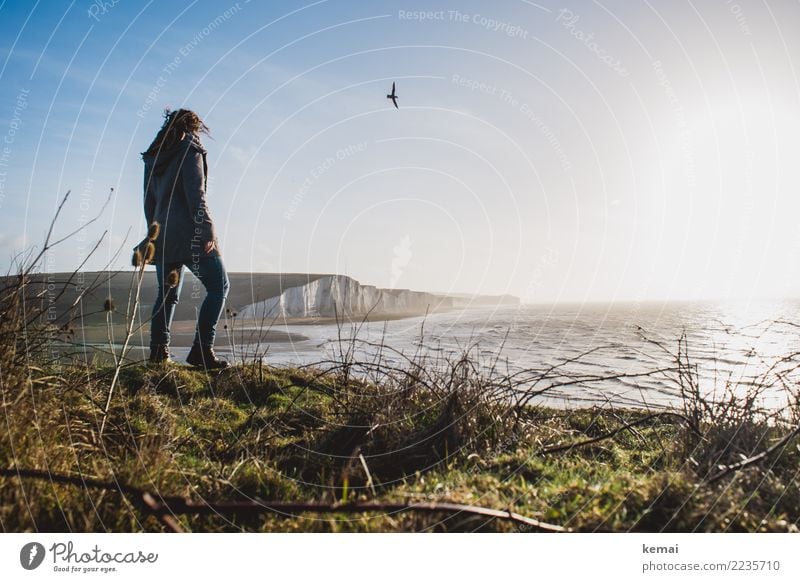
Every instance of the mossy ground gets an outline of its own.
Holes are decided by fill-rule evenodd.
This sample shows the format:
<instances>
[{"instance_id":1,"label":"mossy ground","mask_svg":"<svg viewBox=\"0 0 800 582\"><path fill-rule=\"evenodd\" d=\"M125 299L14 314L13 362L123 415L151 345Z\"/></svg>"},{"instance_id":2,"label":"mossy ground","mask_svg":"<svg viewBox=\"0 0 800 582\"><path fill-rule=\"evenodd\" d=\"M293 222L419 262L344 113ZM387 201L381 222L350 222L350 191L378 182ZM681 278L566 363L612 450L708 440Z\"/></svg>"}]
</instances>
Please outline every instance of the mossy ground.
<instances>
[{"instance_id":1,"label":"mossy ground","mask_svg":"<svg viewBox=\"0 0 800 582\"><path fill-rule=\"evenodd\" d=\"M18 394L4 391L4 428L0 445L3 466L34 469L120 482L162 494L209 500L453 502L505 509L580 531L793 531L800 516L797 439L777 455L709 485L705 480L714 463L702 465L703 439L692 440L683 422L660 416L596 443L549 454L545 448L594 438L646 417L645 411L597 409L562 410L531 407L513 416L484 405L479 395L450 392L443 396L419 389L390 395L379 386L329 373L250 364L211 374L180 366L126 366L123 370L102 437L98 431L113 369L64 366L56 371L35 371ZM120 493L17 478L0 478L0 526L5 531L162 531L163 524L139 511ZM399 513L208 516L180 516L180 523L189 531L520 531L513 523L471 516L404 512Z\"/></svg>"}]
</instances>

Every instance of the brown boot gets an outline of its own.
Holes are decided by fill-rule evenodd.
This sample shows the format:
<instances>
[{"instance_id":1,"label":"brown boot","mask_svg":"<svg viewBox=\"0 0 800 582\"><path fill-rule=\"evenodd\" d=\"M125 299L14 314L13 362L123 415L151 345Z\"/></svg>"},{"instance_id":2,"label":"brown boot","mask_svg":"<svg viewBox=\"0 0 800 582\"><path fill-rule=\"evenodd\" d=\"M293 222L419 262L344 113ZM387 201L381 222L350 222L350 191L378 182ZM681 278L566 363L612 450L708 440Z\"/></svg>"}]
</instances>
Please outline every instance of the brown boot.
<instances>
[{"instance_id":1,"label":"brown boot","mask_svg":"<svg viewBox=\"0 0 800 582\"><path fill-rule=\"evenodd\" d=\"M151 345L150 349L149 362L155 364L167 364L173 362L170 358L169 349L167 345L161 344Z\"/></svg>"},{"instance_id":2,"label":"brown boot","mask_svg":"<svg viewBox=\"0 0 800 582\"><path fill-rule=\"evenodd\" d=\"M201 346L195 343L192 347L187 357L186 361L191 365L209 370L214 369L223 369L229 367L230 363L225 360L218 359L212 347Z\"/></svg>"}]
</instances>

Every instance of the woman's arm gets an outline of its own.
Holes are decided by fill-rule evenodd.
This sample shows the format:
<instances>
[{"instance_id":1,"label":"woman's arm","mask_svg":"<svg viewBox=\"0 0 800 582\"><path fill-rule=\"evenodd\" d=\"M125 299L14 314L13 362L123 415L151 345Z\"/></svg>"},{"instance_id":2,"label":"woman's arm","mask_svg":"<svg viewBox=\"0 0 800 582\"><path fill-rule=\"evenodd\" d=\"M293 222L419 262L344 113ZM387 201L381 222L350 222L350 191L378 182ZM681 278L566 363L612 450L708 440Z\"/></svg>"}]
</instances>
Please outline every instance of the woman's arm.
<instances>
[{"instance_id":1,"label":"woman's arm","mask_svg":"<svg viewBox=\"0 0 800 582\"><path fill-rule=\"evenodd\" d=\"M208 252L208 243L213 243L216 238L214 227L207 205L205 188L206 184L203 155L193 147L189 146L181 167L181 176L187 203L194 228L194 233L203 244L203 248Z\"/></svg>"},{"instance_id":2,"label":"woman's arm","mask_svg":"<svg viewBox=\"0 0 800 582\"><path fill-rule=\"evenodd\" d=\"M152 169L148 163L146 163L144 173L144 211L147 225L149 226L154 221L154 217L156 205L155 197L152 191L153 189L151 181Z\"/></svg>"}]
</instances>

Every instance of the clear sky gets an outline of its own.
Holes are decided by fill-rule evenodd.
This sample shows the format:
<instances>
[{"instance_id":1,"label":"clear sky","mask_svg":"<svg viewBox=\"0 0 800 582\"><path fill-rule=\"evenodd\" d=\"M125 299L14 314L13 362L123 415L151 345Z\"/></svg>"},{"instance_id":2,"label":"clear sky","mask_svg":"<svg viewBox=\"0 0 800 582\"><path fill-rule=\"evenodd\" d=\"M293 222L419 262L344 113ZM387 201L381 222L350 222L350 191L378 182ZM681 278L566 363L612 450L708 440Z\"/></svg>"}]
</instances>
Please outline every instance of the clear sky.
<instances>
[{"instance_id":1,"label":"clear sky","mask_svg":"<svg viewBox=\"0 0 800 582\"><path fill-rule=\"evenodd\" d=\"M98 211L113 186L112 203L97 223L53 252L44 266L49 272L75 269L104 229L110 236L86 268L102 269L129 236L114 267L128 268L130 247L144 235L141 153L159 128L164 107L189 107L209 124L209 201L229 271L343 272L366 284L423 290L515 294L530 302L798 296L800 287L800 3L787 1L669 0L445 2L326 1L308 2L0 1L0 268L7 269L15 252L41 241L60 195L74 193L57 228L64 234ZM399 111L384 96L396 80Z\"/></svg>"}]
</instances>

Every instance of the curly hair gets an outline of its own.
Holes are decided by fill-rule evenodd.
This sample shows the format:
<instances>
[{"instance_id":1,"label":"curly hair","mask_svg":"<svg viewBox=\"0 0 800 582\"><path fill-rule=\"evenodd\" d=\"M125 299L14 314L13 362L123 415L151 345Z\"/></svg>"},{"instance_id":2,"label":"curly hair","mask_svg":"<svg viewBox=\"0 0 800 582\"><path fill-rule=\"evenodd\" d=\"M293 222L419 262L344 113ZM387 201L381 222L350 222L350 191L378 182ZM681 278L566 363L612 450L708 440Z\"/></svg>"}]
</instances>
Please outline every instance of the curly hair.
<instances>
[{"instance_id":1,"label":"curly hair","mask_svg":"<svg viewBox=\"0 0 800 582\"><path fill-rule=\"evenodd\" d=\"M178 142L181 138L183 133L198 135L201 133L209 134L209 129L199 116L193 111L186 109L180 109L172 111L167 108L164 112L164 121L157 135L146 151L141 153L143 156L149 154L156 154L162 150L168 150Z\"/></svg>"}]
</instances>

